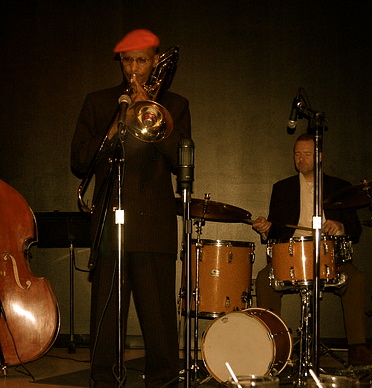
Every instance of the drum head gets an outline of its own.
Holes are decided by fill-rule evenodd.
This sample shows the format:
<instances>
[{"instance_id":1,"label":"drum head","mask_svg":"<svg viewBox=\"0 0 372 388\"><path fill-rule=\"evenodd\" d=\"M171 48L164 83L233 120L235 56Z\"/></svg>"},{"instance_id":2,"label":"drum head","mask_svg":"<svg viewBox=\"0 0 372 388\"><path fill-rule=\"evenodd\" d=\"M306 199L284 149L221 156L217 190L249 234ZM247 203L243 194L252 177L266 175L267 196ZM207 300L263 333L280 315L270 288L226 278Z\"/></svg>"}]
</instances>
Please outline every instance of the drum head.
<instances>
[{"instance_id":1,"label":"drum head","mask_svg":"<svg viewBox=\"0 0 372 388\"><path fill-rule=\"evenodd\" d=\"M275 346L269 335L270 330L260 319L253 315L242 312L232 312L213 321L204 334L202 345L202 355L206 368L217 381L226 382L231 376L226 366L227 361L236 375L263 375L268 374L275 357Z\"/></svg>"}]
</instances>

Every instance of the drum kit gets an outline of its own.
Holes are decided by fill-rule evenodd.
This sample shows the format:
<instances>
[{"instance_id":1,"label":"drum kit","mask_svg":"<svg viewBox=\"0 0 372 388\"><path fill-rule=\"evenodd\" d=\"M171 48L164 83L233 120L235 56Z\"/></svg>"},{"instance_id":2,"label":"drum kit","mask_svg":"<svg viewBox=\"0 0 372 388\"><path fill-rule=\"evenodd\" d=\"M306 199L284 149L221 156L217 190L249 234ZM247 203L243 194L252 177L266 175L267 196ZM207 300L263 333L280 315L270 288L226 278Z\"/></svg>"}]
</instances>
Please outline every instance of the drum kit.
<instances>
[{"instance_id":1,"label":"drum kit","mask_svg":"<svg viewBox=\"0 0 372 388\"><path fill-rule=\"evenodd\" d=\"M193 361L194 379L198 381L198 319L213 319L202 335L201 353L204 365L209 374L206 380L213 377L218 383L225 383L231 376L225 362L231 366L236 375L279 375L291 361L293 346L290 331L282 319L271 311L261 308L253 308L251 297L252 268L255 257L255 244L251 242L219 240L204 240L200 238L205 221L253 224L252 215L246 210L230 205L210 200L210 194L206 194L204 199L191 199L190 212L197 230L197 239L192 239L192 254L191 273L192 293L191 310L194 320L194 354ZM297 383L301 384L301 377L309 359L311 335L310 319L311 315L310 302L313 279L313 236L305 236L286 240L269 240L267 246L267 255L271 257L272 267L269 277L270 285L275 291L293 290L301 294L301 324L299 330L300 357L297 375ZM337 269L339 265L352 260L352 244L349 236L324 236L321 241L320 276L321 287L341 287L346 281L346 276ZM372 181L363 181L362 185L357 185L338 193L324 201L324 208L337 209L372 205L371 190ZM180 296L183 301L182 308L185 312L184 291L185 269L183 268ZM177 198L177 215L183 215L182 202ZM372 220L363 222L367 226L372 226ZM299 228L297 226L285 225L289 227Z\"/></svg>"}]
</instances>

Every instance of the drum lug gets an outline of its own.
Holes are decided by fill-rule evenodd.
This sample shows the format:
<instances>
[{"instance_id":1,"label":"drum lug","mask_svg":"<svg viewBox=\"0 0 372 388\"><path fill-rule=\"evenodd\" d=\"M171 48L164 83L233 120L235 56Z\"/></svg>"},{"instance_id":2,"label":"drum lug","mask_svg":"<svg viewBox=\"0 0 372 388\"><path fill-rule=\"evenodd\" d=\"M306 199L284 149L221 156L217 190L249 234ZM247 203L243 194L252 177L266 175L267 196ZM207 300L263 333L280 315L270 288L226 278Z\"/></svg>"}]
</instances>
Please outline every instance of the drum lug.
<instances>
[{"instance_id":1,"label":"drum lug","mask_svg":"<svg viewBox=\"0 0 372 388\"><path fill-rule=\"evenodd\" d=\"M230 306L230 299L231 298L227 297L225 299L225 304L226 308L229 308Z\"/></svg>"},{"instance_id":2,"label":"drum lug","mask_svg":"<svg viewBox=\"0 0 372 388\"><path fill-rule=\"evenodd\" d=\"M269 368L268 370L272 372L270 373L275 373L273 372L277 373L277 372L274 368L275 364L276 365L274 362L270 362L269 364Z\"/></svg>"},{"instance_id":3,"label":"drum lug","mask_svg":"<svg viewBox=\"0 0 372 388\"><path fill-rule=\"evenodd\" d=\"M328 279L329 278L331 274L331 270L329 266L327 265L325 265L326 278Z\"/></svg>"},{"instance_id":4,"label":"drum lug","mask_svg":"<svg viewBox=\"0 0 372 388\"><path fill-rule=\"evenodd\" d=\"M329 247L327 243L325 242L323 245L324 250L324 254L328 254L329 251Z\"/></svg>"},{"instance_id":5,"label":"drum lug","mask_svg":"<svg viewBox=\"0 0 372 388\"><path fill-rule=\"evenodd\" d=\"M233 253L230 251L229 250L228 257L228 263L231 263L233 260Z\"/></svg>"},{"instance_id":6,"label":"drum lug","mask_svg":"<svg viewBox=\"0 0 372 388\"><path fill-rule=\"evenodd\" d=\"M283 288L283 284L275 278L274 272L273 268L270 268L269 273L269 281L270 287L271 287L276 291L281 291Z\"/></svg>"},{"instance_id":7,"label":"drum lug","mask_svg":"<svg viewBox=\"0 0 372 388\"><path fill-rule=\"evenodd\" d=\"M186 292L185 294L185 290L183 286L181 286L179 292L179 298L183 299L184 297L185 299Z\"/></svg>"},{"instance_id":8,"label":"drum lug","mask_svg":"<svg viewBox=\"0 0 372 388\"><path fill-rule=\"evenodd\" d=\"M203 261L203 249L201 244L198 249L199 249L199 255L198 259L200 263L201 262Z\"/></svg>"},{"instance_id":9,"label":"drum lug","mask_svg":"<svg viewBox=\"0 0 372 388\"><path fill-rule=\"evenodd\" d=\"M282 291L286 290L291 289L293 288L293 284L289 285L286 285L285 282L282 281L275 278L274 274L274 270L272 267L269 271L269 281L270 287L271 287L276 291Z\"/></svg>"},{"instance_id":10,"label":"drum lug","mask_svg":"<svg viewBox=\"0 0 372 388\"><path fill-rule=\"evenodd\" d=\"M291 266L289 271L290 275L290 277L293 281L295 278L295 271L293 266Z\"/></svg>"},{"instance_id":11,"label":"drum lug","mask_svg":"<svg viewBox=\"0 0 372 388\"><path fill-rule=\"evenodd\" d=\"M294 248L293 244L294 245L293 241L290 241L289 245L288 246L288 254L291 256L295 255L294 254Z\"/></svg>"},{"instance_id":12,"label":"drum lug","mask_svg":"<svg viewBox=\"0 0 372 388\"><path fill-rule=\"evenodd\" d=\"M266 253L269 258L272 259L272 245L268 245L266 249Z\"/></svg>"},{"instance_id":13,"label":"drum lug","mask_svg":"<svg viewBox=\"0 0 372 388\"><path fill-rule=\"evenodd\" d=\"M252 303L251 296L250 298L250 293L246 291L243 291L241 298L242 302L245 304L245 308L251 307Z\"/></svg>"},{"instance_id":14,"label":"drum lug","mask_svg":"<svg viewBox=\"0 0 372 388\"><path fill-rule=\"evenodd\" d=\"M271 286L271 281L273 281L275 279L274 272L273 268L270 268L269 271L269 278L270 284Z\"/></svg>"},{"instance_id":15,"label":"drum lug","mask_svg":"<svg viewBox=\"0 0 372 388\"><path fill-rule=\"evenodd\" d=\"M251 263L254 263L255 261L255 253L253 250L250 255L250 259Z\"/></svg>"},{"instance_id":16,"label":"drum lug","mask_svg":"<svg viewBox=\"0 0 372 388\"><path fill-rule=\"evenodd\" d=\"M212 269L210 272L210 276L215 277L219 277L220 275L220 271L217 269Z\"/></svg>"}]
</instances>

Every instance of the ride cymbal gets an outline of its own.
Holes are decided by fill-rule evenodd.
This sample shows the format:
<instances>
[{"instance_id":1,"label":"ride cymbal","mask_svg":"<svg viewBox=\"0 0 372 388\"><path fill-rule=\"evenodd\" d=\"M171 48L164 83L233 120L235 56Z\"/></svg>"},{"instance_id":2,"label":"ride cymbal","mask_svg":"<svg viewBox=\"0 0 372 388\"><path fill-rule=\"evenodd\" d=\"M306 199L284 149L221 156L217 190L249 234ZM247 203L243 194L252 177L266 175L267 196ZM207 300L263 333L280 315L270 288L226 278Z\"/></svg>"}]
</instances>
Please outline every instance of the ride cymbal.
<instances>
[{"instance_id":1,"label":"ride cymbal","mask_svg":"<svg viewBox=\"0 0 372 388\"><path fill-rule=\"evenodd\" d=\"M324 208L329 209L349 208L366 206L372 203L372 181L365 181L361 184L357 185L342 190L326 199L323 204Z\"/></svg>"},{"instance_id":2,"label":"ride cymbal","mask_svg":"<svg viewBox=\"0 0 372 388\"><path fill-rule=\"evenodd\" d=\"M196 199L192 199L190 205L190 212L191 218L199 218L212 221L219 222L242 222L247 220L251 218L251 213L241 208L223 203L208 200ZM177 214L181 216L183 215L183 203L181 198L176 198L176 204Z\"/></svg>"}]
</instances>

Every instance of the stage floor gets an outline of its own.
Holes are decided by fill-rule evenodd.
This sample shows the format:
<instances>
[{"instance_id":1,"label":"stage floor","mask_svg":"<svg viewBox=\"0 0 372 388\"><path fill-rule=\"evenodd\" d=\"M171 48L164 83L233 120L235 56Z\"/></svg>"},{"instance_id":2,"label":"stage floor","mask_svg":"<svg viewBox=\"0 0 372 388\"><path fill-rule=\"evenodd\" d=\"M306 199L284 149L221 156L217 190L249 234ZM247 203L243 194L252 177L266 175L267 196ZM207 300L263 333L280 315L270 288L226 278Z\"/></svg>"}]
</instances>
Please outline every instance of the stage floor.
<instances>
[{"instance_id":1,"label":"stage floor","mask_svg":"<svg viewBox=\"0 0 372 388\"><path fill-rule=\"evenodd\" d=\"M25 370L21 367L8 367L6 376L0 376L0 388L66 388L89 387L89 348L76 348L76 353L69 354L67 348L52 348L48 353L39 359L26 364L28 371L32 374L33 378L25 374ZM350 367L347 369L341 360L347 361L347 351L340 349L333 349L334 353L339 359L337 359L333 356L326 354L320 358L319 363L321 370L328 374L344 375L361 377L370 379L372 374L372 367L365 367L357 369ZM137 388L144 387L143 379L144 349L127 349L125 354L127 373L127 381L125 386L129 388ZM204 367L201 360L201 367L198 373L198 379L192 378L191 387L201 386L206 388L224 386L211 377L209 373ZM293 386L293 379L294 369L289 363L279 376L281 386ZM180 365L182 368L183 362L181 353ZM181 381L179 387L186 385Z\"/></svg>"}]
</instances>

